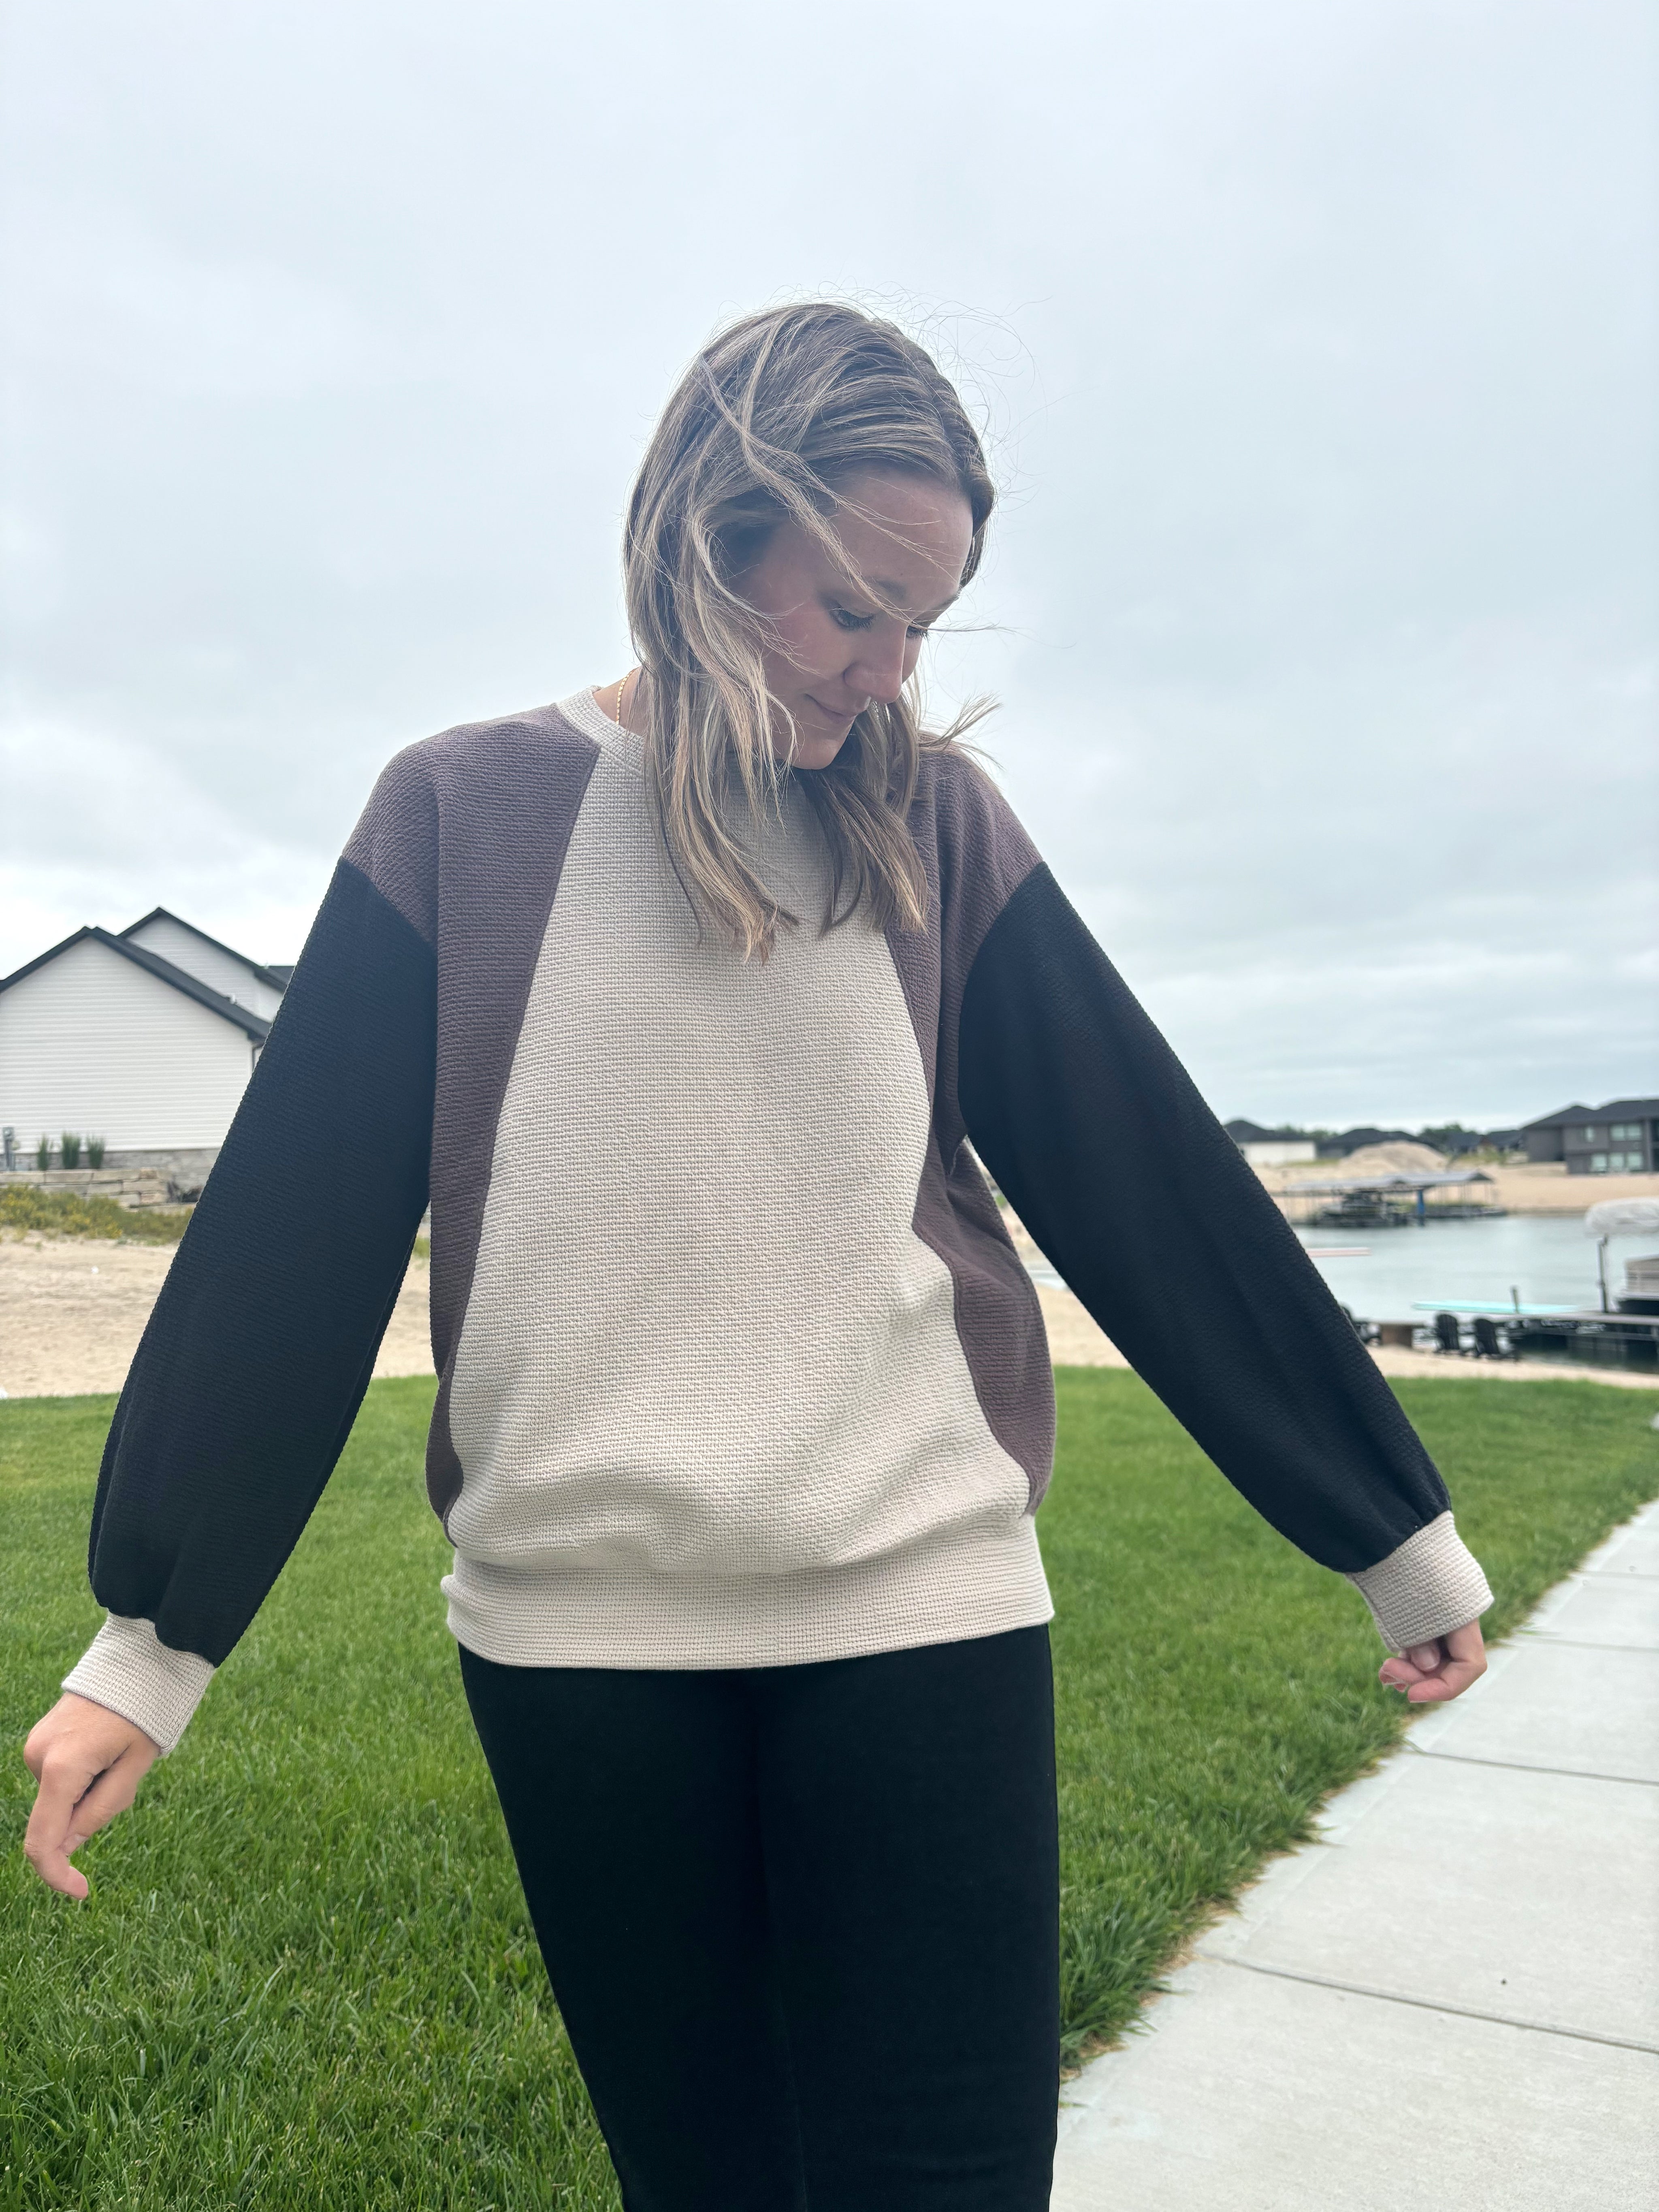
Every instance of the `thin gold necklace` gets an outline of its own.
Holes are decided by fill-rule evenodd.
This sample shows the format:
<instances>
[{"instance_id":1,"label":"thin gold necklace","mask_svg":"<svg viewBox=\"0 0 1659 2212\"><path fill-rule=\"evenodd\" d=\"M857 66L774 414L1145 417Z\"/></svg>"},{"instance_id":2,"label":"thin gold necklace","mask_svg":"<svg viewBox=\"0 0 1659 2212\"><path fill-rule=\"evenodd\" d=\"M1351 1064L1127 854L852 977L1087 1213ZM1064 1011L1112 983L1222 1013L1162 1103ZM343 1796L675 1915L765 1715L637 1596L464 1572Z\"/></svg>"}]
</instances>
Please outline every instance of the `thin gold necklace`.
<instances>
[{"instance_id":1,"label":"thin gold necklace","mask_svg":"<svg viewBox=\"0 0 1659 2212\"><path fill-rule=\"evenodd\" d=\"M623 699L631 671L619 683L614 719L618 727L625 731L628 727L623 714Z\"/></svg>"}]
</instances>

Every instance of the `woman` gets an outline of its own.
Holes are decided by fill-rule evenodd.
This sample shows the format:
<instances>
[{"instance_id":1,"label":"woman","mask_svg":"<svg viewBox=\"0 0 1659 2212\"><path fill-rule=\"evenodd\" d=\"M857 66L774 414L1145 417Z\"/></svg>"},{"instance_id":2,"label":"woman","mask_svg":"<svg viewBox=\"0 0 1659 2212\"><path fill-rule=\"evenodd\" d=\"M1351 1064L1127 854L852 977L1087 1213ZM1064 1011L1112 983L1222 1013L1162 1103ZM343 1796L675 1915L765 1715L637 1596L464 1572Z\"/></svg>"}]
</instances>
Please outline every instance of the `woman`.
<instances>
[{"instance_id":1,"label":"woman","mask_svg":"<svg viewBox=\"0 0 1659 2212\"><path fill-rule=\"evenodd\" d=\"M694 363L653 436L629 506L624 568L638 668L552 707L444 733L393 760L347 848L243 1105L155 1310L112 1427L94 1507L90 1574L110 1618L28 1746L41 1785L28 1848L49 1883L85 1894L70 1856L173 1743L289 1553L349 1431L428 1195L437 1392L427 1481L455 1552L448 1619L550 1976L633 2212L1046 2208L1055 2123L1057 1862L1046 1587L1033 1522L1052 1458L1053 1385L1038 1305L977 1163L982 1159L1066 1281L1233 1482L1294 1543L1358 1583L1393 1652L1382 1676L1419 1699L1453 1696L1479 1673L1486 1589L1431 1462L1289 1230L1075 915L998 792L951 736L921 730L910 684L926 634L975 573L994 495L959 398L916 344L844 306L781 308L739 323Z\"/></svg>"}]
</instances>

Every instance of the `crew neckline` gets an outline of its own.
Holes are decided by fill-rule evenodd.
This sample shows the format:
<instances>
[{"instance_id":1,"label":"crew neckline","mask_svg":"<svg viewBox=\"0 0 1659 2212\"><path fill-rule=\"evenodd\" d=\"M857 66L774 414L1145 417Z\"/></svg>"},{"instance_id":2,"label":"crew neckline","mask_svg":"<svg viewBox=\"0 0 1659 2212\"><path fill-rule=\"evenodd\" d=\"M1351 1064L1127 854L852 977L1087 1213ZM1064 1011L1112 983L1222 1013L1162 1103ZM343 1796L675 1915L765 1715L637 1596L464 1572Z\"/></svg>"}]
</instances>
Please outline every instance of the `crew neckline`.
<instances>
[{"instance_id":1,"label":"crew neckline","mask_svg":"<svg viewBox=\"0 0 1659 2212\"><path fill-rule=\"evenodd\" d=\"M623 744L642 750L643 739L605 713L598 704L593 687L586 686L557 702L559 712L602 745L614 748Z\"/></svg>"}]
</instances>

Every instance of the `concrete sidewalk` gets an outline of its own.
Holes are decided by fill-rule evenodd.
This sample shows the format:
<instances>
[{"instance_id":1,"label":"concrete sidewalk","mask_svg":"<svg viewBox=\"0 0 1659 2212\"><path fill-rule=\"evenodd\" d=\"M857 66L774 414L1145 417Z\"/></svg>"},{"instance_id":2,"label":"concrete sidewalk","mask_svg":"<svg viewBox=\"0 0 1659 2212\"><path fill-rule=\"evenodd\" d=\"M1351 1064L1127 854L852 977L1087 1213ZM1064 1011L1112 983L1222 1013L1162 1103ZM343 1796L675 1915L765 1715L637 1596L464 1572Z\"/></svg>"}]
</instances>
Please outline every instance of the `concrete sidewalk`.
<instances>
[{"instance_id":1,"label":"concrete sidewalk","mask_svg":"<svg viewBox=\"0 0 1659 2212\"><path fill-rule=\"evenodd\" d=\"M1549 1595L1473 1691L1413 1725L1407 1747L1332 1801L1319 1821L1319 1840L1273 1866L1233 1915L1207 1932L1126 2046L1097 2060L1063 2090L1054 2212L1659 2212L1659 1503L1627 1524Z\"/></svg>"}]
</instances>

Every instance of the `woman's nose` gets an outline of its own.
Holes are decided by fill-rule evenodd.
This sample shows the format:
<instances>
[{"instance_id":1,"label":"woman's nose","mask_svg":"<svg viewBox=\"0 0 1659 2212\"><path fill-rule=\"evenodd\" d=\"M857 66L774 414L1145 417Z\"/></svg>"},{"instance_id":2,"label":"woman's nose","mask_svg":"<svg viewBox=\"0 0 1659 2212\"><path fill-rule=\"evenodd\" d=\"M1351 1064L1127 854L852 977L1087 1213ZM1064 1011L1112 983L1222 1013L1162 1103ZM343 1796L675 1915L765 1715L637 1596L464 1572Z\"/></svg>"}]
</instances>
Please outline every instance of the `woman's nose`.
<instances>
[{"instance_id":1,"label":"woman's nose","mask_svg":"<svg viewBox=\"0 0 1659 2212\"><path fill-rule=\"evenodd\" d=\"M908 672L906 665L907 634L902 630L890 641L866 637L861 642L862 649L857 660L848 668L843 679L850 689L889 704L900 697Z\"/></svg>"}]
</instances>

